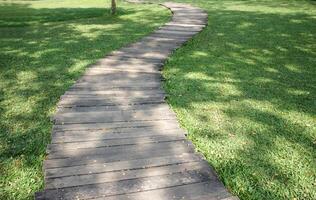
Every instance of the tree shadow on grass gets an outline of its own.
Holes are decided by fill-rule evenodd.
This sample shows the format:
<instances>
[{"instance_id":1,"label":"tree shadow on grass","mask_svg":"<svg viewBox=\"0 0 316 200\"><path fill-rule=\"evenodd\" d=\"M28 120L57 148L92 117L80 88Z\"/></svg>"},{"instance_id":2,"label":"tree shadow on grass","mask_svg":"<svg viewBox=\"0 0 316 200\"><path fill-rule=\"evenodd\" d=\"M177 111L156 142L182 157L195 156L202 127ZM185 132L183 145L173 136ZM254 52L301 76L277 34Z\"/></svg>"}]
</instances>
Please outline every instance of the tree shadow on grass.
<instances>
[{"instance_id":1,"label":"tree shadow on grass","mask_svg":"<svg viewBox=\"0 0 316 200\"><path fill-rule=\"evenodd\" d=\"M1 171L1 199L19 199L32 198L34 191L40 190L43 186L41 167L45 154L46 145L50 140L51 123L49 118L52 113L59 98L74 82L82 73L86 66L94 62L108 53L138 39L148 33L167 20L169 16L158 9L154 10L150 7L123 6L118 10L119 15L110 17L108 9L94 8L72 8L36 9L20 4L0 5L0 10L7 10L7 14L18 13L15 17L1 15L0 20L0 105Z\"/></svg>"},{"instance_id":2,"label":"tree shadow on grass","mask_svg":"<svg viewBox=\"0 0 316 200\"><path fill-rule=\"evenodd\" d=\"M73 20L89 18L97 17L101 17L109 13L109 9L95 8L53 8L55 9L47 8L39 8L41 9L29 8L30 4L12 3L6 3L4 4L0 4L0 10L2 11L0 15L0 27L18 27L23 26L38 25L43 23L52 22L57 22ZM14 13L14 16L11 15Z\"/></svg>"},{"instance_id":3,"label":"tree shadow on grass","mask_svg":"<svg viewBox=\"0 0 316 200\"><path fill-rule=\"evenodd\" d=\"M209 26L182 49L178 50L169 61L165 73L167 81L165 85L170 96L169 101L173 108L177 111L182 123L190 132L190 137L215 168L227 186L242 199L288 199L297 198L312 199L316 197L313 187L316 175L315 168L315 102L316 97L315 78L316 49L315 32L316 19L314 15L301 13L266 13L250 11L240 11L217 7L209 12Z\"/></svg>"}]
</instances>

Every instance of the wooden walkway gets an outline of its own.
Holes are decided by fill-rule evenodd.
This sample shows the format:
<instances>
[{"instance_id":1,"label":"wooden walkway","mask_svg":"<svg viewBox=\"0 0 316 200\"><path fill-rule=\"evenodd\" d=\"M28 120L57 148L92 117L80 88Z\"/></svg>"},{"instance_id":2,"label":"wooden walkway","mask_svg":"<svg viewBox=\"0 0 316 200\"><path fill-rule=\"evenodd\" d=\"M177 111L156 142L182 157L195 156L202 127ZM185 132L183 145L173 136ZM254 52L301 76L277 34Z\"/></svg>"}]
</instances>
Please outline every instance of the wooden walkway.
<instances>
[{"instance_id":1,"label":"wooden walkway","mask_svg":"<svg viewBox=\"0 0 316 200\"><path fill-rule=\"evenodd\" d=\"M207 14L199 9L186 4L170 3L164 3L173 13L172 21L166 24L158 30L138 42L114 52L88 69L84 75L62 96L58 106L58 110L54 118L54 125L52 135L52 143L47 147L48 156L44 163L45 179L45 190L36 194L36 199L94 199L117 200L208 200L215 199L237 199L228 192L204 159L195 152L192 144L185 139L185 131L180 128L175 115L165 102L165 93L161 87L162 78L160 71L164 62L172 51L179 47L194 35L201 31L207 22Z\"/></svg>"}]
</instances>

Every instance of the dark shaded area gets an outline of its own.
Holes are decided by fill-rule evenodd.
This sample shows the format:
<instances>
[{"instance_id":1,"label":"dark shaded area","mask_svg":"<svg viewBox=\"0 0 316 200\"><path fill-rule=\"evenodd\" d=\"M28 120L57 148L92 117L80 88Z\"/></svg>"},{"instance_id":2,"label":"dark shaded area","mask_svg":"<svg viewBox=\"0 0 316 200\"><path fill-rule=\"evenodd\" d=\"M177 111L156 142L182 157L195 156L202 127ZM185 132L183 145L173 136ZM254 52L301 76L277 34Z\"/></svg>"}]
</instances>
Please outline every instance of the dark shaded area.
<instances>
[{"instance_id":1,"label":"dark shaded area","mask_svg":"<svg viewBox=\"0 0 316 200\"><path fill-rule=\"evenodd\" d=\"M105 16L104 15L109 12L109 10L100 8L62 8L48 9L50 8L45 9L41 8L42 9L37 9L29 8L27 4L8 3L4 4L0 4L0 8L1 12L0 17L0 27L12 27L27 26L32 25L49 22L58 22L63 21L80 19ZM11 14L14 13L14 16Z\"/></svg>"}]
</instances>

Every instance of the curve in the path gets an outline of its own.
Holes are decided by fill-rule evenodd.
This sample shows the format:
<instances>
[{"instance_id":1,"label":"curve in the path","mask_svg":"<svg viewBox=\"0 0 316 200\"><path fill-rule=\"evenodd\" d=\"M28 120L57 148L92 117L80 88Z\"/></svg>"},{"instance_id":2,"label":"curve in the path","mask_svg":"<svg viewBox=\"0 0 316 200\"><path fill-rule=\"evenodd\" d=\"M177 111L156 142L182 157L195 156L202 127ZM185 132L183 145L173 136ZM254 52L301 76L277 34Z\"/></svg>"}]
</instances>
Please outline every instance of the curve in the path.
<instances>
[{"instance_id":1,"label":"curve in the path","mask_svg":"<svg viewBox=\"0 0 316 200\"><path fill-rule=\"evenodd\" d=\"M48 156L44 163L45 183L45 190L36 194L36 199L95 199L118 200L198 200L221 199L233 199L232 195L227 191L208 164L199 154L195 153L193 145L185 139L185 131L180 128L175 115L165 102L165 93L161 87L162 78L160 70L164 62L171 53L194 35L201 31L207 22L207 14L200 9L186 4L170 3L163 4L173 12L172 20L150 35L131 45L113 53L98 62L87 70L83 76L63 95L58 105L58 110L54 117L54 123L51 144L47 147Z\"/></svg>"}]
</instances>

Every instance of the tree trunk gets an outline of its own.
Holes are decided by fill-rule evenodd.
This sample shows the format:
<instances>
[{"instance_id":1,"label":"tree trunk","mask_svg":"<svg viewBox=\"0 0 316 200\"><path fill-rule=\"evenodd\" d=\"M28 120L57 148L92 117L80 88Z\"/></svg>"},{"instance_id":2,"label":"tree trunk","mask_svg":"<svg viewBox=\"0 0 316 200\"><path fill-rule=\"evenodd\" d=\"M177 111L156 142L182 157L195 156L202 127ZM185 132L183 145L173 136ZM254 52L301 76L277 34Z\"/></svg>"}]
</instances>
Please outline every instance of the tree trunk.
<instances>
[{"instance_id":1,"label":"tree trunk","mask_svg":"<svg viewBox=\"0 0 316 200\"><path fill-rule=\"evenodd\" d=\"M112 1L111 6L111 13L112 15L116 14L116 0L112 0L111 3Z\"/></svg>"}]
</instances>

